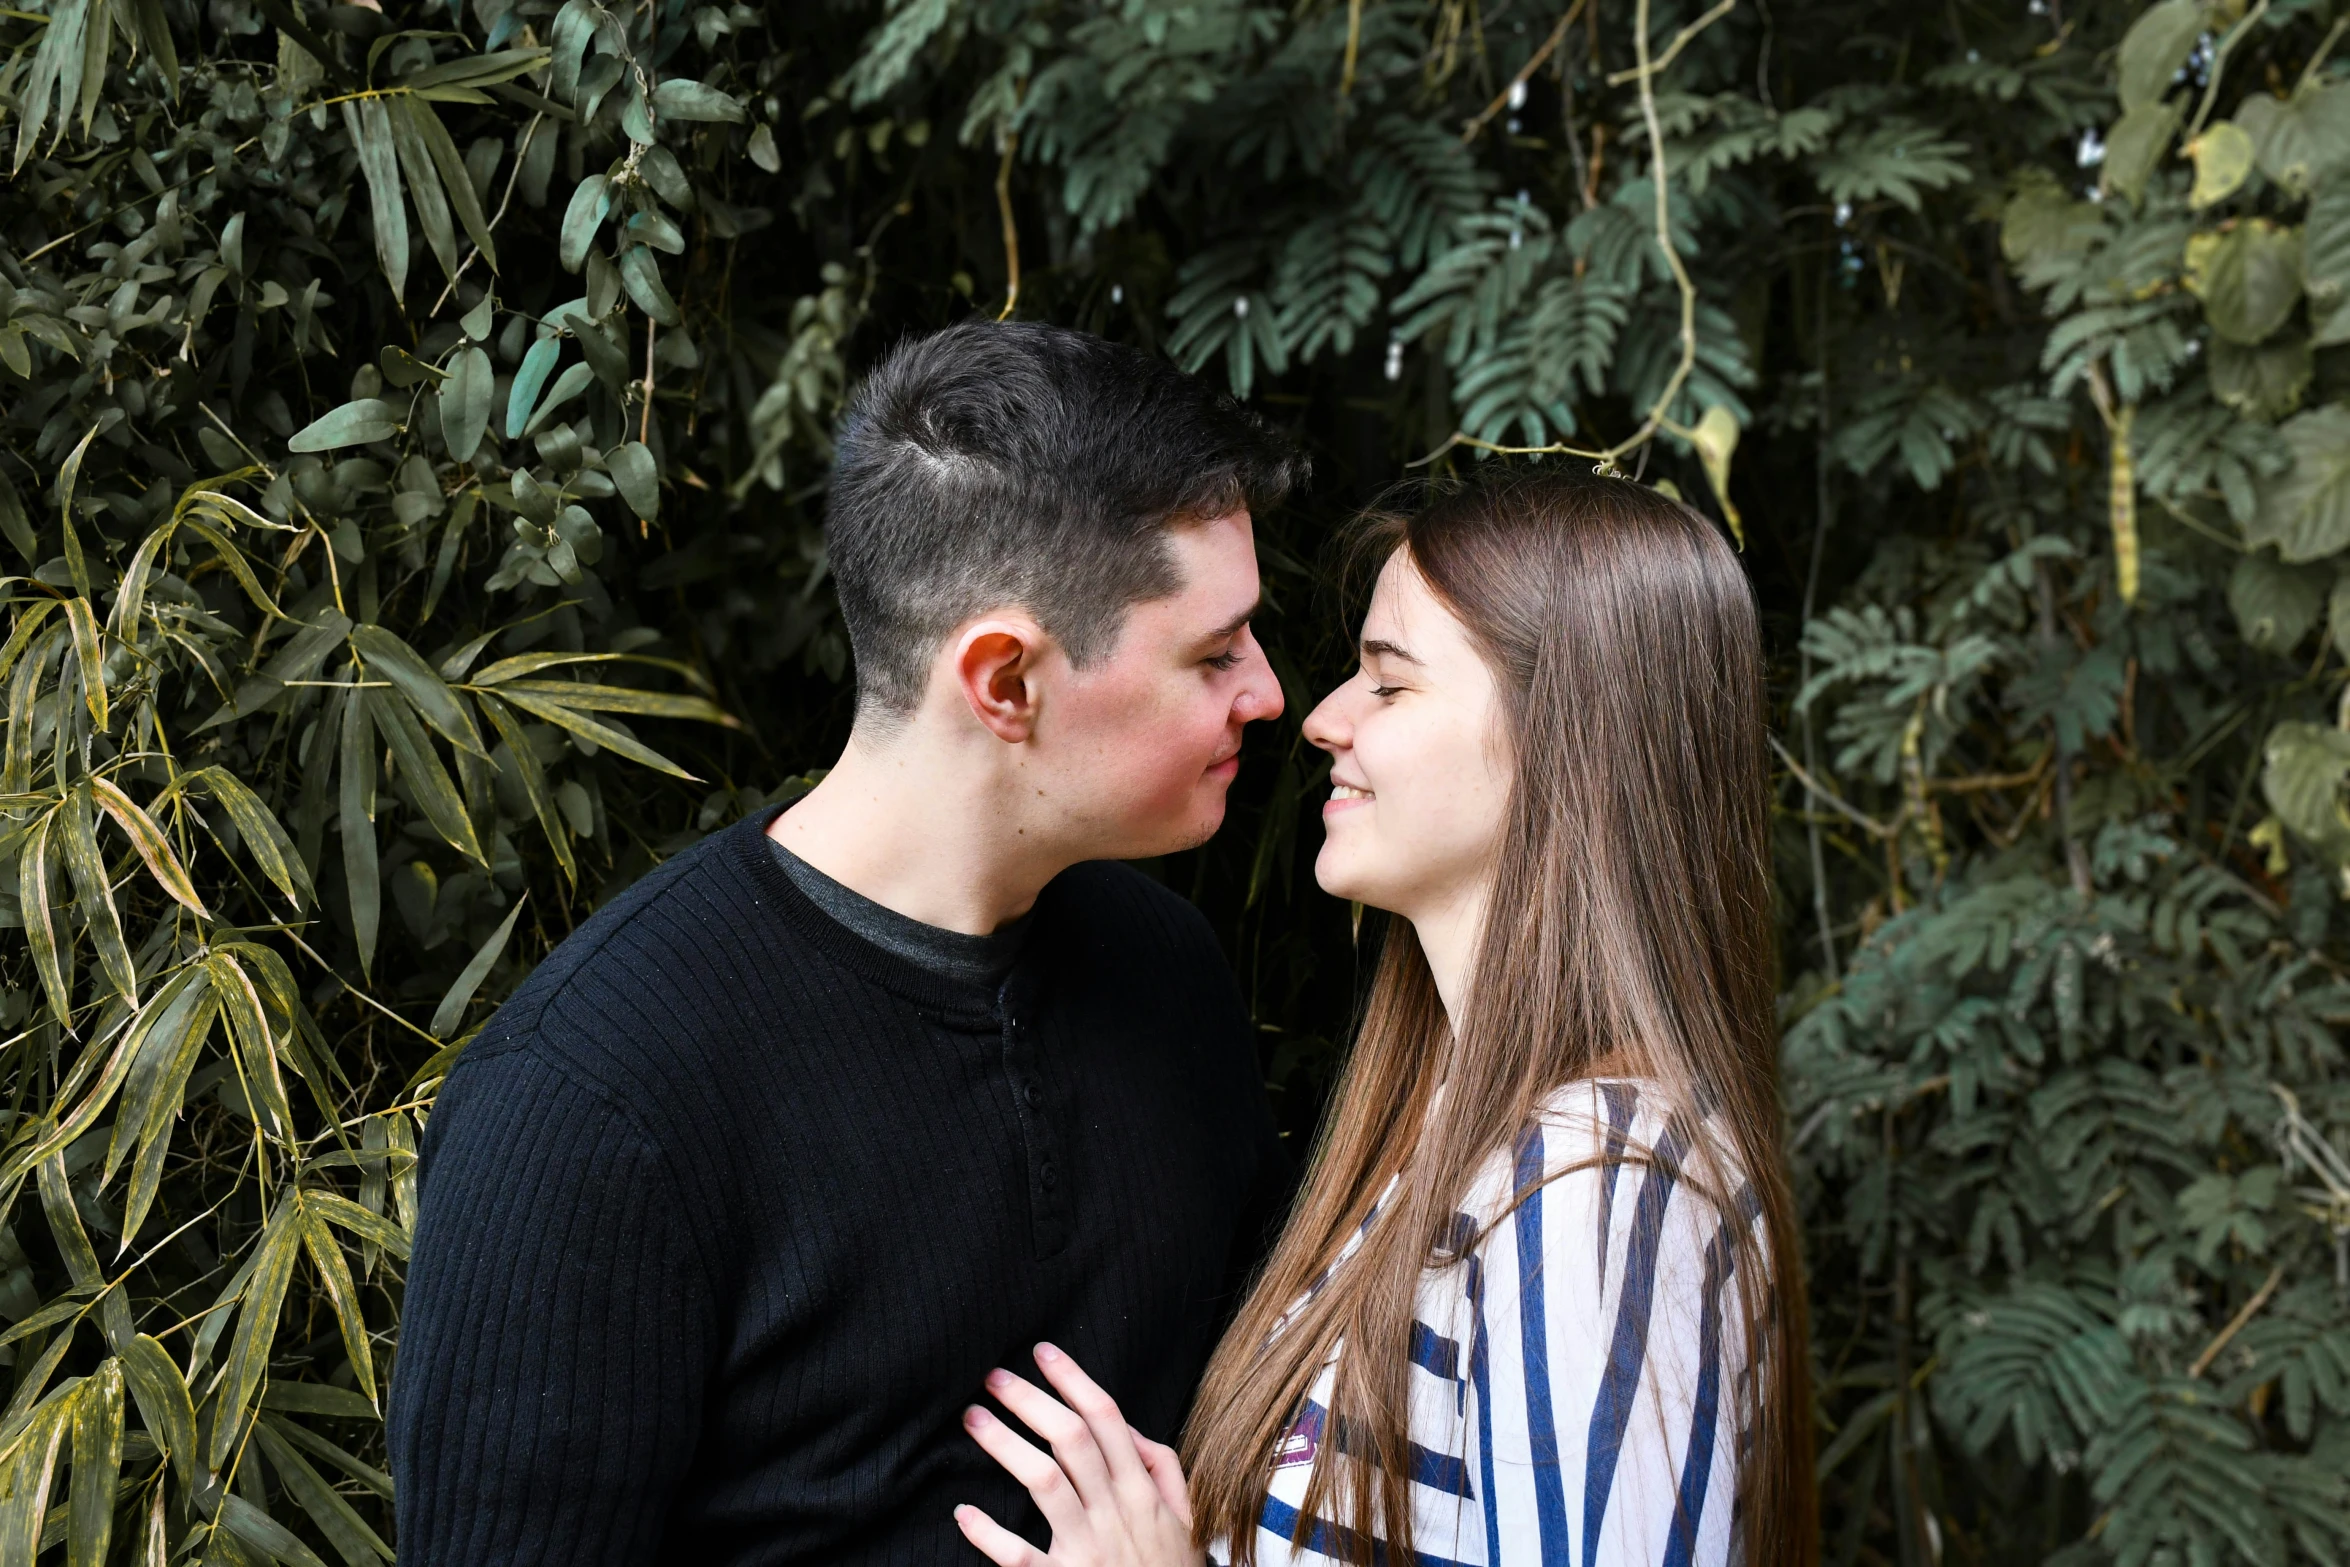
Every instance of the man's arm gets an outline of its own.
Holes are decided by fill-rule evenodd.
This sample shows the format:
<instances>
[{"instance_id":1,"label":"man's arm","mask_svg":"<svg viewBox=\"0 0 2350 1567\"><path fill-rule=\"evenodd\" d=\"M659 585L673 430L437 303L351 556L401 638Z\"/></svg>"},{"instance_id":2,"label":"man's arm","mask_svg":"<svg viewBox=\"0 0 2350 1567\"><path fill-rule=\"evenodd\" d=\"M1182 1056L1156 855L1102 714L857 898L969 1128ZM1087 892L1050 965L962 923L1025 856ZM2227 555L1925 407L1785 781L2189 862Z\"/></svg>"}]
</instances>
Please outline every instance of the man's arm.
<instances>
[{"instance_id":1,"label":"man's arm","mask_svg":"<svg viewBox=\"0 0 2350 1567\"><path fill-rule=\"evenodd\" d=\"M417 1244L410 1264L392 1398L390 1442L401 1553L435 1567L652 1563L659 1551L673 1496L694 1450L711 1339L709 1289L681 1198L659 1153L612 1104L521 1049L467 1063L453 1078L429 1127Z\"/></svg>"}]
</instances>

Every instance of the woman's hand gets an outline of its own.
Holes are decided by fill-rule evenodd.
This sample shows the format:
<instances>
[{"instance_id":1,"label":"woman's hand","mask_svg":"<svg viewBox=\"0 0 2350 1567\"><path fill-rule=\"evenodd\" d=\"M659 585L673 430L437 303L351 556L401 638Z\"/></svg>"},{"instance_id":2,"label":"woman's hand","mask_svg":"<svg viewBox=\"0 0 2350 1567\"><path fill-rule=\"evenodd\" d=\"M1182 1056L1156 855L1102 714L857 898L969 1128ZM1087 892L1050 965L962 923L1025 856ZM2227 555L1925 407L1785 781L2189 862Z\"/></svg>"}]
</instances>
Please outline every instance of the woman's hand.
<instances>
[{"instance_id":1,"label":"woman's hand","mask_svg":"<svg viewBox=\"0 0 2350 1567\"><path fill-rule=\"evenodd\" d=\"M1051 1550L1042 1553L974 1506L957 1507L955 1519L968 1541L999 1567L1198 1567L1204 1555L1193 1546L1187 1486L1174 1450L1144 1437L1127 1424L1114 1401L1073 1360L1047 1343L1035 1349L1037 1365L1066 1404L1014 1374L998 1369L987 1378L987 1389L1053 1448L1049 1457L980 1406L968 1408L963 1423L973 1438L1029 1491L1053 1530Z\"/></svg>"}]
</instances>

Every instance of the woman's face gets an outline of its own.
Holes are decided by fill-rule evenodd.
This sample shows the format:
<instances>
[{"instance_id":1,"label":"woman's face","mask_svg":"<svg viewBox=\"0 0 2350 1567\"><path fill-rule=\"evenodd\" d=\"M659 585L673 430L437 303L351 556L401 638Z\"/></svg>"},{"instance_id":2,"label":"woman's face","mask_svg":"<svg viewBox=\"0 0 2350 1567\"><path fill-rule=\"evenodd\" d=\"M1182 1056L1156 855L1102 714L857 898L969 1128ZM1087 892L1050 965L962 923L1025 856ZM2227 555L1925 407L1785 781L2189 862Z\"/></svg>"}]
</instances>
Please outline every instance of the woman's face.
<instances>
[{"instance_id":1,"label":"woman's face","mask_svg":"<svg viewBox=\"0 0 2350 1567\"><path fill-rule=\"evenodd\" d=\"M1360 635L1361 671L1326 697L1303 726L1306 739L1332 755L1331 796L1323 808L1326 838L1316 863L1316 878L1325 891L1403 916L1418 924L1475 910L1489 885L1508 800L1512 762L1494 675L1462 625L1436 596L1400 548L1382 570Z\"/></svg>"}]
</instances>

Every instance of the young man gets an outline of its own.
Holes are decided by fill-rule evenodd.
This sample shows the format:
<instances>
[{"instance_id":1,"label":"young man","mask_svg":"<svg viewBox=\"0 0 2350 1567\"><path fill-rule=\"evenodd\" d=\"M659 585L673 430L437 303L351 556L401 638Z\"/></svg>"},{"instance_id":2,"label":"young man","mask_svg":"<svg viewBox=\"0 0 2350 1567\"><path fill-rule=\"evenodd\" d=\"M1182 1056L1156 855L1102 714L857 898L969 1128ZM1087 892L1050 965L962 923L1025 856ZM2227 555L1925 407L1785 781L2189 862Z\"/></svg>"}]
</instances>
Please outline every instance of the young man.
<instances>
[{"instance_id":1,"label":"young man","mask_svg":"<svg viewBox=\"0 0 2350 1567\"><path fill-rule=\"evenodd\" d=\"M1264 424L1156 359L1038 324L966 324L898 348L863 386L844 421L826 533L858 676L858 717L840 764L799 803L715 834L632 887L551 954L466 1051L431 1118L390 1421L401 1554L425 1567L507 1564L970 1563L951 1509L970 1501L1047 1537L1026 1499L958 1425L986 1373L1049 1339L1097 1373L1143 1432L1167 1440L1182 1418L1229 1297L1274 1222L1285 1179L1237 987L1203 920L1184 902L1120 861L1196 846L1219 826L1245 724L1278 715L1284 699L1248 624L1259 597L1250 515L1279 500L1303 464Z\"/></svg>"}]
</instances>

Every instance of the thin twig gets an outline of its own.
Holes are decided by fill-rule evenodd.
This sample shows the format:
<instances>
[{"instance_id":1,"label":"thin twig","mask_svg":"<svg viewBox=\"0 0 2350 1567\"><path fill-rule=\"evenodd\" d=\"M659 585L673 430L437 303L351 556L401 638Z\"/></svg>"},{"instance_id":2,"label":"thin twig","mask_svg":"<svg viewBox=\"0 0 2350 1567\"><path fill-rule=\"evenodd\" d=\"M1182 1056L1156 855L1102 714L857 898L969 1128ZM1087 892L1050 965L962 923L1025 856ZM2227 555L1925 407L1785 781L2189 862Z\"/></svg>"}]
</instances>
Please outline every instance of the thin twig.
<instances>
[{"instance_id":1,"label":"thin twig","mask_svg":"<svg viewBox=\"0 0 2350 1567\"><path fill-rule=\"evenodd\" d=\"M1002 151L994 187L998 205L1007 267L1007 296L997 319L1001 321L1011 318L1016 306L1020 287L1020 265L1018 231L1010 196L1010 178L1018 143L1018 131L1005 128L999 132Z\"/></svg>"},{"instance_id":2,"label":"thin twig","mask_svg":"<svg viewBox=\"0 0 2350 1567\"><path fill-rule=\"evenodd\" d=\"M513 167L498 209L487 225L488 231L493 232L506 214L525 159L540 122L545 118L543 110L534 113L517 148ZM447 283L427 317L437 316L472 262L480 254L478 246L473 246Z\"/></svg>"},{"instance_id":3,"label":"thin twig","mask_svg":"<svg viewBox=\"0 0 2350 1567\"><path fill-rule=\"evenodd\" d=\"M2280 1285L2285 1272L2284 1265L2280 1263L2274 1267L2264 1284L2206 1346L2189 1368L2187 1375L2190 1380L2201 1377L2231 1340L2266 1304Z\"/></svg>"},{"instance_id":4,"label":"thin twig","mask_svg":"<svg viewBox=\"0 0 2350 1567\"><path fill-rule=\"evenodd\" d=\"M1473 142L1485 127L1506 105L1510 94L1533 76L1562 42L1566 33L1589 0L1574 0L1548 37L1511 80L1478 115L1466 123L1461 138L1464 143ZM1352 72L1353 45L1350 37L1349 56L1349 80Z\"/></svg>"},{"instance_id":5,"label":"thin twig","mask_svg":"<svg viewBox=\"0 0 2350 1567\"><path fill-rule=\"evenodd\" d=\"M1349 0L1348 27L1343 58L1342 77L1338 94L1342 104L1350 97L1356 74L1359 50L1363 0Z\"/></svg>"},{"instance_id":6,"label":"thin twig","mask_svg":"<svg viewBox=\"0 0 2350 1567\"><path fill-rule=\"evenodd\" d=\"M2193 120L2184 132L2183 143L2192 144L2206 121L2213 107L2228 57L2234 47L2262 17L2269 8L2270 0L2256 0L2242 18L2224 36L2215 48L2208 70L2205 89Z\"/></svg>"},{"instance_id":7,"label":"thin twig","mask_svg":"<svg viewBox=\"0 0 2350 1567\"><path fill-rule=\"evenodd\" d=\"M1876 837L1891 838L1898 833L1901 823L1899 816L1890 824L1880 822L1857 809L1819 781L1794 758L1776 736L1770 736L1769 742L1773 750L1808 791L1859 827Z\"/></svg>"},{"instance_id":8,"label":"thin twig","mask_svg":"<svg viewBox=\"0 0 2350 1567\"><path fill-rule=\"evenodd\" d=\"M640 444L649 445L649 426L655 388L655 346L658 322L648 316L645 365L639 439Z\"/></svg>"},{"instance_id":9,"label":"thin twig","mask_svg":"<svg viewBox=\"0 0 2350 1567\"><path fill-rule=\"evenodd\" d=\"M2350 14L2337 19L2308 61L2296 85L2296 94L2307 90L2315 83L2322 68L2333 47L2350 27Z\"/></svg>"},{"instance_id":10,"label":"thin twig","mask_svg":"<svg viewBox=\"0 0 2350 1567\"><path fill-rule=\"evenodd\" d=\"M1642 64L1630 70L1613 73L1607 78L1607 85L1616 86L1640 76L1661 72L1672 64L1682 50L1699 32L1733 8L1736 0L1720 0L1719 4L1680 30L1664 54L1652 63Z\"/></svg>"}]
</instances>

